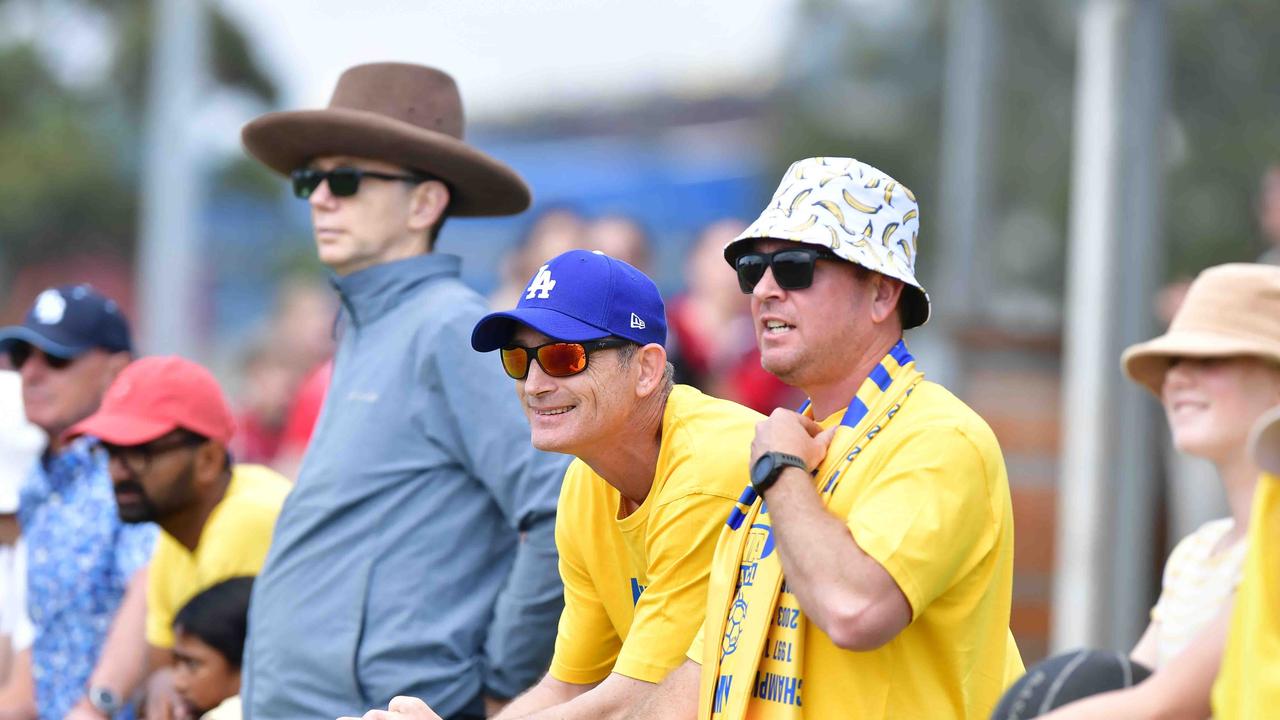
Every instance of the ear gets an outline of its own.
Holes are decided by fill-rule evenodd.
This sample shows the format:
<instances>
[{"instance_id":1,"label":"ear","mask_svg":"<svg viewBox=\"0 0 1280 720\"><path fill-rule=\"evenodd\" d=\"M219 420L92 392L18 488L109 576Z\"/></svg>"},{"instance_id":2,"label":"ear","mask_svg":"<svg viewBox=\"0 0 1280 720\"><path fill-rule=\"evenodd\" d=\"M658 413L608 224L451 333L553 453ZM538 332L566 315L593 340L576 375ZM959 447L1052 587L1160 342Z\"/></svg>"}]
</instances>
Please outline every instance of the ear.
<instances>
[{"instance_id":1,"label":"ear","mask_svg":"<svg viewBox=\"0 0 1280 720\"><path fill-rule=\"evenodd\" d=\"M450 193L448 188L443 182L435 180L428 180L413 187L411 192L408 225L409 229L415 232L424 232L436 224L447 209L450 199Z\"/></svg>"},{"instance_id":2,"label":"ear","mask_svg":"<svg viewBox=\"0 0 1280 720\"><path fill-rule=\"evenodd\" d=\"M648 397L660 389L665 372L667 358L665 350L662 346L655 343L650 343L640 348L632 358L632 365L636 367L638 374L636 386L637 397L644 398Z\"/></svg>"},{"instance_id":3,"label":"ear","mask_svg":"<svg viewBox=\"0 0 1280 720\"><path fill-rule=\"evenodd\" d=\"M875 272L872 278L873 286L873 294L871 306L871 318L877 324L885 322L896 313L903 288L903 282L899 280Z\"/></svg>"},{"instance_id":4,"label":"ear","mask_svg":"<svg viewBox=\"0 0 1280 720\"><path fill-rule=\"evenodd\" d=\"M117 352L109 354L103 367L101 389L104 394L107 391L119 373L132 362L132 358L128 352Z\"/></svg>"},{"instance_id":5,"label":"ear","mask_svg":"<svg viewBox=\"0 0 1280 720\"><path fill-rule=\"evenodd\" d=\"M214 441L208 441L196 448L194 461L195 469L195 482L199 485L207 485L216 481L222 476L227 450L222 443Z\"/></svg>"}]
</instances>

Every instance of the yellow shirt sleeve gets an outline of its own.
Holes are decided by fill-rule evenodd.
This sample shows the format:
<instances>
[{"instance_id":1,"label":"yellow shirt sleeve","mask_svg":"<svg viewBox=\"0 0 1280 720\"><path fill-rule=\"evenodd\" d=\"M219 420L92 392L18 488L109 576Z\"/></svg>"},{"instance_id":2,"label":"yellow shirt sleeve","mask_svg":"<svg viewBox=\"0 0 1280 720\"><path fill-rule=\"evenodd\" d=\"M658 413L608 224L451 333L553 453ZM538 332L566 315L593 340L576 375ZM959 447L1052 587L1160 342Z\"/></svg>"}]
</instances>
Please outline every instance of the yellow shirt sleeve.
<instances>
[{"instance_id":1,"label":"yellow shirt sleeve","mask_svg":"<svg viewBox=\"0 0 1280 720\"><path fill-rule=\"evenodd\" d=\"M999 538L989 485L992 469L981 451L964 432L954 428L925 427L907 437L855 501L846 521L857 544L891 574L911 605L913 618L980 562Z\"/></svg>"},{"instance_id":2,"label":"yellow shirt sleeve","mask_svg":"<svg viewBox=\"0 0 1280 720\"><path fill-rule=\"evenodd\" d=\"M556 543L559 554L559 570L564 588L564 607L559 621L554 652L549 672L552 677L563 682L578 684L587 684L601 681L609 674L621 646L621 640L591 579L579 547L568 522L560 521L556 524ZM563 505L558 514L569 509ZM566 486L572 480L566 476Z\"/></svg>"},{"instance_id":3,"label":"yellow shirt sleeve","mask_svg":"<svg viewBox=\"0 0 1280 720\"><path fill-rule=\"evenodd\" d=\"M157 538L156 549L149 565L147 578L146 639L152 645L162 648L169 648L173 646L172 620L178 608L172 605L171 589L165 581L166 577L170 576L176 563L175 550L176 541L162 531Z\"/></svg>"},{"instance_id":4,"label":"yellow shirt sleeve","mask_svg":"<svg viewBox=\"0 0 1280 720\"><path fill-rule=\"evenodd\" d=\"M637 602L633 623L614 668L615 672L639 680L655 683L661 682L670 671L680 665L706 614L707 600L707 580L718 537L733 501L723 497L705 494L692 494L672 501L654 511L648 526L649 584Z\"/></svg>"}]
</instances>

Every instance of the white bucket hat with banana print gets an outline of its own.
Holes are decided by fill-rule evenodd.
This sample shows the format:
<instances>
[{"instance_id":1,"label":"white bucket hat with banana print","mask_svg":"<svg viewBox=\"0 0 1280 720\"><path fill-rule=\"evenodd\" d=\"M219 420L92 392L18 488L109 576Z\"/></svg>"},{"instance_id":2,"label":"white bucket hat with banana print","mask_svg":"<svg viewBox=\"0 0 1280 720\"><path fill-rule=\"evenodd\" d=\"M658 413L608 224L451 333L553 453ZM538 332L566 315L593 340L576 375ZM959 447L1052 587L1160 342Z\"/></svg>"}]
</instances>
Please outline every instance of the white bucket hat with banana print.
<instances>
[{"instance_id":1,"label":"white bucket hat with banana print","mask_svg":"<svg viewBox=\"0 0 1280 720\"><path fill-rule=\"evenodd\" d=\"M930 316L929 296L914 275L919 225L919 211L915 196L909 189L875 167L851 158L815 157L794 162L785 174L769 205L754 223L725 247L725 256L732 266L737 255L750 246L743 241L766 238L824 246L849 262L902 281L904 285L900 307L904 330L924 324Z\"/></svg>"}]
</instances>

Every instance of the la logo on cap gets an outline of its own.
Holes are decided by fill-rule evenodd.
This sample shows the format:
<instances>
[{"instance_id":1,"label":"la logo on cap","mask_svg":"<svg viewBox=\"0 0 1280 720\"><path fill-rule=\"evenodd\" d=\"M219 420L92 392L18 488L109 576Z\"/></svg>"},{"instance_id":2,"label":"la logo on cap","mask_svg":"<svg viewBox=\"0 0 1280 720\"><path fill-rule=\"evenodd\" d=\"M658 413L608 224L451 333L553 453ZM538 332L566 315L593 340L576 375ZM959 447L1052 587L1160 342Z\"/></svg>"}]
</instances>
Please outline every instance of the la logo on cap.
<instances>
[{"instance_id":1,"label":"la logo on cap","mask_svg":"<svg viewBox=\"0 0 1280 720\"><path fill-rule=\"evenodd\" d=\"M533 299L536 297L540 299L548 299L550 292L554 289L556 282L552 277L548 265L543 264L540 268L533 280L530 284L524 299Z\"/></svg>"}]
</instances>

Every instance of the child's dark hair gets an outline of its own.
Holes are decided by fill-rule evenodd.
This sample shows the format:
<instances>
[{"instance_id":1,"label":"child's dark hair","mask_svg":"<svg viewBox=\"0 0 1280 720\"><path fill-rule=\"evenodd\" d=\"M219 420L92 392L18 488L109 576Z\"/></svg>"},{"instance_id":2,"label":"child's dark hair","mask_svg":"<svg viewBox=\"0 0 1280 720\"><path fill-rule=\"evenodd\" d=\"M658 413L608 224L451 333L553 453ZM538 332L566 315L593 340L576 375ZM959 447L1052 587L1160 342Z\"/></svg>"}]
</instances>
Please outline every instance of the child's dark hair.
<instances>
[{"instance_id":1,"label":"child's dark hair","mask_svg":"<svg viewBox=\"0 0 1280 720\"><path fill-rule=\"evenodd\" d=\"M240 668L247 630L247 615L254 577L250 576L232 578L218 583L197 594L176 614L173 624L175 630L194 636L220 653L233 668Z\"/></svg>"}]
</instances>

